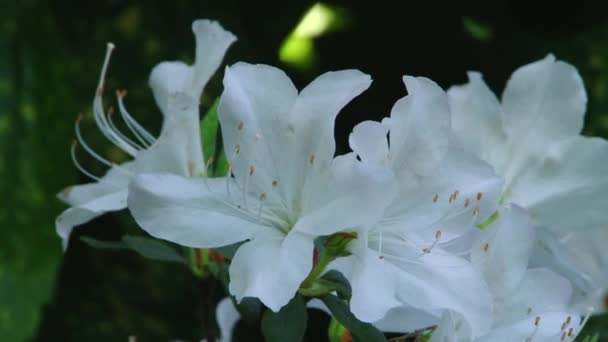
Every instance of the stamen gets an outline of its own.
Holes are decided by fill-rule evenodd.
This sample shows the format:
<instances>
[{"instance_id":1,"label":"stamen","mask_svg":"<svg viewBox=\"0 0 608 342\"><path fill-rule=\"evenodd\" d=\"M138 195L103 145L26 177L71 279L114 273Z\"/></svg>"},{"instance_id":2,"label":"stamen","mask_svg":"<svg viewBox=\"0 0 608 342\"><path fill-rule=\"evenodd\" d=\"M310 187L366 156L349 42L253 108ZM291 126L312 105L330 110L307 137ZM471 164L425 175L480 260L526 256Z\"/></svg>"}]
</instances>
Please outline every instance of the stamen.
<instances>
[{"instance_id":1,"label":"stamen","mask_svg":"<svg viewBox=\"0 0 608 342\"><path fill-rule=\"evenodd\" d=\"M379 242L378 255L380 259L383 259L382 252L382 246L383 234L382 230L380 230L379 235Z\"/></svg>"},{"instance_id":2,"label":"stamen","mask_svg":"<svg viewBox=\"0 0 608 342\"><path fill-rule=\"evenodd\" d=\"M478 216L480 212L480 210L479 206L478 206L474 208L473 212L473 216Z\"/></svg>"},{"instance_id":3,"label":"stamen","mask_svg":"<svg viewBox=\"0 0 608 342\"><path fill-rule=\"evenodd\" d=\"M565 341L566 335L568 333L564 332L563 333L561 336L561 341Z\"/></svg>"},{"instance_id":4,"label":"stamen","mask_svg":"<svg viewBox=\"0 0 608 342\"><path fill-rule=\"evenodd\" d=\"M536 316L534 323L535 328L534 329L533 333L528 337L524 340L527 342L532 342L533 339L537 333L540 322L541 317L540 316Z\"/></svg>"},{"instance_id":5,"label":"stamen","mask_svg":"<svg viewBox=\"0 0 608 342\"><path fill-rule=\"evenodd\" d=\"M84 115L80 114L77 119L75 123L76 144L80 144L84 148L87 153L100 162L105 165L111 168L114 168L128 175L132 175L132 172L104 158L94 151L86 142L83 138L81 132L80 127L80 123Z\"/></svg>"},{"instance_id":6,"label":"stamen","mask_svg":"<svg viewBox=\"0 0 608 342\"><path fill-rule=\"evenodd\" d=\"M249 176L252 176L255 172L255 167L254 165L250 165L249 168Z\"/></svg>"},{"instance_id":7,"label":"stamen","mask_svg":"<svg viewBox=\"0 0 608 342\"><path fill-rule=\"evenodd\" d=\"M314 163L315 159L315 155L313 154L311 154L309 158L309 162L312 166Z\"/></svg>"},{"instance_id":8,"label":"stamen","mask_svg":"<svg viewBox=\"0 0 608 342\"><path fill-rule=\"evenodd\" d=\"M434 198L433 196L433 202L436 203L437 203L437 202L439 198L438 194L435 194Z\"/></svg>"},{"instance_id":9,"label":"stamen","mask_svg":"<svg viewBox=\"0 0 608 342\"><path fill-rule=\"evenodd\" d=\"M238 130L241 131L243 130L244 126L244 125L243 121L240 121L238 125Z\"/></svg>"},{"instance_id":10,"label":"stamen","mask_svg":"<svg viewBox=\"0 0 608 342\"><path fill-rule=\"evenodd\" d=\"M238 142L235 147L235 149L234 153L237 155L239 154L240 150L240 145Z\"/></svg>"},{"instance_id":11,"label":"stamen","mask_svg":"<svg viewBox=\"0 0 608 342\"><path fill-rule=\"evenodd\" d=\"M266 201L267 196L265 192L262 192L259 197L260 203L258 210L258 220L260 220L264 203L265 199Z\"/></svg>"},{"instance_id":12,"label":"stamen","mask_svg":"<svg viewBox=\"0 0 608 342\"><path fill-rule=\"evenodd\" d=\"M120 114L130 130L141 143L144 147L148 147L157 140L142 126L134 119L126 109L124 102L124 98L127 94L127 90L117 90L116 93Z\"/></svg>"},{"instance_id":13,"label":"stamen","mask_svg":"<svg viewBox=\"0 0 608 342\"><path fill-rule=\"evenodd\" d=\"M95 121L102 134L111 142L129 154L134 157L137 153L137 148L133 146L127 141L124 140L113 130L108 121L105 113L103 107L102 97L106 74L111 56L114 46L112 43L108 43L105 57L101 72L96 94L94 98L93 107Z\"/></svg>"},{"instance_id":14,"label":"stamen","mask_svg":"<svg viewBox=\"0 0 608 342\"><path fill-rule=\"evenodd\" d=\"M113 107L109 107L107 113L108 122L110 127L116 134L120 136L120 138L126 141L130 144L132 145L139 150L145 148L141 146L126 136L118 129L113 120L114 109Z\"/></svg>"},{"instance_id":15,"label":"stamen","mask_svg":"<svg viewBox=\"0 0 608 342\"><path fill-rule=\"evenodd\" d=\"M486 252L486 254L489 250L489 244L487 243L485 243L483 247L484 252ZM529 310L530 311L531 311L530 307Z\"/></svg>"},{"instance_id":16,"label":"stamen","mask_svg":"<svg viewBox=\"0 0 608 342\"><path fill-rule=\"evenodd\" d=\"M470 200L467 198L464 203L464 208L468 208L469 204L470 204Z\"/></svg>"},{"instance_id":17,"label":"stamen","mask_svg":"<svg viewBox=\"0 0 608 342\"><path fill-rule=\"evenodd\" d=\"M423 248L422 250L424 254L428 254L431 253L432 249L436 246L439 241L440 237L441 239L442 234L441 230L437 230L435 235L435 239L431 246Z\"/></svg>"},{"instance_id":18,"label":"stamen","mask_svg":"<svg viewBox=\"0 0 608 342\"><path fill-rule=\"evenodd\" d=\"M483 194L480 192L478 192L476 197L477 201L480 201L482 198Z\"/></svg>"},{"instance_id":19,"label":"stamen","mask_svg":"<svg viewBox=\"0 0 608 342\"><path fill-rule=\"evenodd\" d=\"M530 315L532 311L532 307L528 307L527 311L527 315Z\"/></svg>"},{"instance_id":20,"label":"stamen","mask_svg":"<svg viewBox=\"0 0 608 342\"><path fill-rule=\"evenodd\" d=\"M561 329L562 331L566 329L570 323L571 321L571 316L568 316L565 322L562 324Z\"/></svg>"},{"instance_id":21,"label":"stamen","mask_svg":"<svg viewBox=\"0 0 608 342\"><path fill-rule=\"evenodd\" d=\"M568 332L567 336L570 337L572 336L574 331L572 327L568 330Z\"/></svg>"},{"instance_id":22,"label":"stamen","mask_svg":"<svg viewBox=\"0 0 608 342\"><path fill-rule=\"evenodd\" d=\"M272 187L275 188L277 187L279 183L278 180L273 180L272 183Z\"/></svg>"},{"instance_id":23,"label":"stamen","mask_svg":"<svg viewBox=\"0 0 608 342\"><path fill-rule=\"evenodd\" d=\"M81 165L77 160L75 150L78 143L76 140L74 140L71 147L71 157L74 164L77 168L77 169L90 178L99 182L101 178L94 175L85 169Z\"/></svg>"}]
</instances>

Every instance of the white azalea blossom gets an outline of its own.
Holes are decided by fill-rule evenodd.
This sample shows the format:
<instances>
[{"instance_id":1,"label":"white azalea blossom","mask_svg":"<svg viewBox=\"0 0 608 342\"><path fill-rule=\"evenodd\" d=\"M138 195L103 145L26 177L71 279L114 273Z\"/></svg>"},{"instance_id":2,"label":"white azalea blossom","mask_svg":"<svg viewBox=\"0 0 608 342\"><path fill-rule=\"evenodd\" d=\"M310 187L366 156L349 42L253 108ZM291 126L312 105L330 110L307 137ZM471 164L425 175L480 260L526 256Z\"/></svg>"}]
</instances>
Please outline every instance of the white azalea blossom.
<instances>
[{"instance_id":1,"label":"white azalea blossom","mask_svg":"<svg viewBox=\"0 0 608 342\"><path fill-rule=\"evenodd\" d=\"M505 341L546 342L559 341L573 341L580 331L585 322L581 322L581 316L570 309L569 302L572 295L572 286L568 280L546 268L528 268L528 261L533 252L535 232L530 222L529 216L524 209L511 205L500 210L499 219L490 227L476 233L474 246L471 252L471 259L476 268L482 272L492 292L493 304L493 321L491 331L480 336L475 334L466 318L460 314L452 311L445 311L441 321L431 338L432 342Z\"/></svg>"},{"instance_id":2,"label":"white azalea blossom","mask_svg":"<svg viewBox=\"0 0 608 342\"><path fill-rule=\"evenodd\" d=\"M335 267L345 274L352 286L351 310L361 320L373 322L382 329L395 332L410 331L431 325L440 319L442 310L449 309L459 312L473 322L473 330L477 333L487 330L491 323L491 299L489 290L479 272L463 257L448 251L452 243L470 231L474 226L495 211L503 184L489 166L449 142L450 117L447 94L430 79L405 76L404 80L409 94L394 105L390 117L381 123L366 121L356 126L350 137L350 145L364 163L391 170L397 175L399 193L385 211L382 219L375 223L371 229L360 233L362 238L352 242L349 249L353 256L336 260Z\"/></svg>"},{"instance_id":3,"label":"white azalea blossom","mask_svg":"<svg viewBox=\"0 0 608 342\"><path fill-rule=\"evenodd\" d=\"M547 265L569 278L575 286L573 305L576 310L583 312L589 308L593 308L596 313L605 313L608 309L608 254L605 249L608 241L608 228L604 227L589 230L575 231L560 238L543 230L540 239L543 248L538 248L533 257L536 264Z\"/></svg>"},{"instance_id":4,"label":"white azalea blossom","mask_svg":"<svg viewBox=\"0 0 608 342\"><path fill-rule=\"evenodd\" d=\"M57 232L66 247L73 228L107 212L126 208L128 185L137 174L151 172L168 172L181 175L198 176L205 176L205 166L201 143L199 125L199 99L205 85L218 68L228 47L235 41L234 35L224 29L216 22L205 20L197 20L191 25L196 39L196 59L194 65L190 66L180 62L161 62L151 72L149 84L153 91L155 99L163 114L163 122L161 134L158 138L154 137L132 118L124 106L124 92L117 92L118 106L122 118L131 131L133 138L128 137L117 129L112 119L112 114L104 111L102 97L104 90L104 81L110 58L114 46L109 43L94 101L94 115L97 126L107 139L134 159L118 165L107 160L94 151L86 142L81 133L78 121L76 125L77 143L95 159L109 167L108 172L102 177L98 177L83 169L76 159L75 144L72 149L72 157L77 167L96 182L69 187L59 194L59 198L71 206L56 219Z\"/></svg>"},{"instance_id":5,"label":"white azalea blossom","mask_svg":"<svg viewBox=\"0 0 608 342\"><path fill-rule=\"evenodd\" d=\"M370 167L357 161L353 154L335 157L334 120L340 109L371 85L370 77L354 69L327 73L317 78L299 93L289 78L280 70L270 66L238 63L226 69L223 92L218 111L225 148L230 165L230 174L222 178L195 179L166 174L142 175L132 183L129 196L129 209L140 226L153 236L191 247L217 247L247 240L236 252L231 262L229 291L240 301L245 297L257 297L270 309L277 311L292 298L312 268L314 246L313 241L316 237L367 225L377 220L386 204L393 197L394 181L391 171Z\"/></svg>"},{"instance_id":6,"label":"white azalea blossom","mask_svg":"<svg viewBox=\"0 0 608 342\"><path fill-rule=\"evenodd\" d=\"M453 132L465 146L494 167L497 173L505 178L504 201L515 203L529 210L535 225L544 227L558 234L564 234L577 230L605 226L606 222L605 210L608 206L608 162L608 144L604 139L581 136L587 99L582 80L574 67L549 55L544 59L524 66L515 71L506 85L501 104L484 83L479 73L469 72L469 83L449 89L451 107L453 114Z\"/></svg>"},{"instance_id":7,"label":"white azalea blossom","mask_svg":"<svg viewBox=\"0 0 608 342\"><path fill-rule=\"evenodd\" d=\"M578 288L576 292L585 294L597 303L598 295L606 291L606 282L598 279L592 282L579 280L581 271L586 272L583 265L576 266L577 261L562 262L564 258L572 258L572 254L579 254L576 258L594 258L580 256L593 250L562 242L558 248L551 241L563 241L573 234L591 234L591 230L606 226L606 217L608 182L608 143L605 139L581 136L587 99L582 80L574 67L549 55L545 59L523 66L515 71L507 84L500 103L484 83L479 73L469 72L469 84L449 89L450 103L454 114L453 121L454 133L466 147L491 164L506 181L502 203L515 203L529 210L534 224L543 236L538 242L536 255L545 255L541 258L534 258L533 263L540 265L561 265L561 273L568 276ZM568 271L568 265L576 267Z\"/></svg>"}]
</instances>

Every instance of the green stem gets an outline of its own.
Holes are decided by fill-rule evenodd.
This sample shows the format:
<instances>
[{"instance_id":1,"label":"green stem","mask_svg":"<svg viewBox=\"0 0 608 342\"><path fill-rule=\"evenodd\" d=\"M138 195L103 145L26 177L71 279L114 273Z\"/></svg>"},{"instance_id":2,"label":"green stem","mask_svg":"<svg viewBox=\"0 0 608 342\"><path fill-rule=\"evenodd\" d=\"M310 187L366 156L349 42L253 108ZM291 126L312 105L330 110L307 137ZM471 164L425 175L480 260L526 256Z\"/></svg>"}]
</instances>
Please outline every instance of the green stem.
<instances>
[{"instance_id":1,"label":"green stem","mask_svg":"<svg viewBox=\"0 0 608 342\"><path fill-rule=\"evenodd\" d=\"M326 253L324 253L318 261L310 273L302 283L301 288L308 288L312 287L313 283L317 280L323 271L326 267L334 258Z\"/></svg>"}]
</instances>

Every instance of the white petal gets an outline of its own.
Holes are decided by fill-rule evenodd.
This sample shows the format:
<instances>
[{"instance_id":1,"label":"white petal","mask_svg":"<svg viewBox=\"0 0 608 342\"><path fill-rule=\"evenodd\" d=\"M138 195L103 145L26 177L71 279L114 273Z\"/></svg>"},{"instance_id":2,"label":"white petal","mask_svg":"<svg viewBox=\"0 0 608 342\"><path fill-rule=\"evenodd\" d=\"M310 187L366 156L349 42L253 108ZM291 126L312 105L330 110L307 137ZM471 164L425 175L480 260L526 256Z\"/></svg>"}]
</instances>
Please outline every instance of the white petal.
<instances>
[{"instance_id":1,"label":"white petal","mask_svg":"<svg viewBox=\"0 0 608 342\"><path fill-rule=\"evenodd\" d=\"M531 225L529 214L522 208L513 205L508 209L499 210L499 218L489 226L479 233L479 240L474 244L471 254L471 261L483 274L495 297L503 299L510 298L518 289L527 269L529 259L532 253L535 241L535 233Z\"/></svg>"},{"instance_id":2,"label":"white petal","mask_svg":"<svg viewBox=\"0 0 608 342\"><path fill-rule=\"evenodd\" d=\"M574 137L553 145L542 161L535 166L529 167L526 173L512 185L512 201L525 207L530 211L535 224L544 226L559 234L564 234L576 229L594 228L606 224L606 209L608 205L608 160L608 141L598 138Z\"/></svg>"},{"instance_id":3,"label":"white petal","mask_svg":"<svg viewBox=\"0 0 608 342\"><path fill-rule=\"evenodd\" d=\"M64 250L67 249L70 235L74 227L85 223L107 212L121 210L126 208L127 193L126 189L110 193L94 198L87 202L77 204L77 205L64 211L56 220L56 228L57 234L61 237Z\"/></svg>"},{"instance_id":4,"label":"white petal","mask_svg":"<svg viewBox=\"0 0 608 342\"><path fill-rule=\"evenodd\" d=\"M477 342L507 342L520 341L543 342L555 342L560 341L563 334L568 332L569 328L564 331L561 328L570 315L572 323L568 327L572 327L575 334L578 333L578 318L567 312L551 312L536 316L532 315L526 318L511 324L503 325L494 329L490 333L475 340ZM536 325L536 317L541 317Z\"/></svg>"},{"instance_id":5,"label":"white petal","mask_svg":"<svg viewBox=\"0 0 608 342\"><path fill-rule=\"evenodd\" d=\"M267 307L276 312L293 298L302 281L306 278L312 267L312 262L314 245L313 238L296 232L292 232L286 236L279 234L269 235L257 238L242 245L235 254L229 269L231 281L229 285L230 293L234 295L239 302L245 297L255 297L260 299Z\"/></svg>"},{"instance_id":6,"label":"white petal","mask_svg":"<svg viewBox=\"0 0 608 342\"><path fill-rule=\"evenodd\" d=\"M131 213L139 225L147 232L154 237L167 240L184 246L202 248L219 247L251 238L255 231L275 228L265 226L255 215L240 209L226 196L226 180L222 178L200 179L188 178L167 174L145 174L137 177L130 185L128 203Z\"/></svg>"},{"instance_id":7,"label":"white petal","mask_svg":"<svg viewBox=\"0 0 608 342\"><path fill-rule=\"evenodd\" d=\"M392 200L396 193L394 176L388 169L374 168L357 161L353 153L334 158L330 168L322 173L317 173L305 184L301 216L293 229L315 235L328 235L336 232L369 225L378 221L382 216L386 207Z\"/></svg>"},{"instance_id":8,"label":"white petal","mask_svg":"<svg viewBox=\"0 0 608 342\"><path fill-rule=\"evenodd\" d=\"M557 60L550 54L545 59L523 66L515 71L508 82L502 98L504 117L505 130L512 145L512 155L510 169L507 175L507 179L515 178L518 174L543 153L551 143L579 134L583 126L583 119L586 107L587 98L581 77L573 66Z\"/></svg>"},{"instance_id":9,"label":"white petal","mask_svg":"<svg viewBox=\"0 0 608 342\"><path fill-rule=\"evenodd\" d=\"M368 88L372 82L370 76L357 70L342 70L344 71L328 72L318 77L302 90L298 97L293 109L291 121L298 137L302 138L298 148L306 157L315 155L315 162L321 169L328 166L335 154L334 127L335 118L345 105Z\"/></svg>"},{"instance_id":10,"label":"white petal","mask_svg":"<svg viewBox=\"0 0 608 342\"><path fill-rule=\"evenodd\" d=\"M462 316L455 312L447 310L443 313L441 320L432 334L430 342L467 342L472 341L472 338L469 326Z\"/></svg>"},{"instance_id":11,"label":"white petal","mask_svg":"<svg viewBox=\"0 0 608 342\"><path fill-rule=\"evenodd\" d=\"M100 181L86 184L67 187L64 190L57 194L57 197L64 202L72 206L76 206L82 204L95 200L95 199L121 190L126 189L132 177L131 172L133 169L133 163L129 162L120 165L121 170L116 167L111 168L101 179Z\"/></svg>"},{"instance_id":12,"label":"white petal","mask_svg":"<svg viewBox=\"0 0 608 342\"><path fill-rule=\"evenodd\" d=\"M450 115L447 94L436 84L428 78L405 76L404 81L408 91L408 95L396 102L391 112L390 151L393 167L398 176L423 176L432 170L443 157L447 150L450 125Z\"/></svg>"},{"instance_id":13,"label":"white petal","mask_svg":"<svg viewBox=\"0 0 608 342\"><path fill-rule=\"evenodd\" d=\"M438 323L439 317L426 311L413 308L405 305L400 306L392 309L387 313L385 317L380 320L373 323L375 327L384 332L401 333L407 333L434 325Z\"/></svg>"},{"instance_id":14,"label":"white petal","mask_svg":"<svg viewBox=\"0 0 608 342\"><path fill-rule=\"evenodd\" d=\"M219 102L218 115L221 126L224 145L227 157L232 166L237 182L243 186L247 181L253 191L260 193L265 192L269 196L279 196L286 206L293 205L283 198L293 198L294 189L287 188L291 177L289 165L296 162L297 157L307 159L309 156L299 156L294 153L297 140L289 123L289 116L297 96L297 91L290 79L280 70L270 66L238 63L226 69L224 80L224 91ZM252 166L255 170L252 179L247 180Z\"/></svg>"},{"instance_id":15,"label":"white petal","mask_svg":"<svg viewBox=\"0 0 608 342\"><path fill-rule=\"evenodd\" d=\"M423 310L449 309L461 314L471 326L471 331L476 336L488 330L492 322L492 297L489 290L482 277L469 262L461 258L448 255L436 248L432 252L419 257L419 259L396 264L403 271L396 273L398 281L398 296L404 303Z\"/></svg>"},{"instance_id":16,"label":"white petal","mask_svg":"<svg viewBox=\"0 0 608 342\"><path fill-rule=\"evenodd\" d=\"M188 89L190 96L198 98L209 80L218 69L229 47L236 41L236 37L230 32L223 29L219 23L215 21L205 20L195 20L192 25L192 29L195 35L196 41L196 54L193 75L192 89Z\"/></svg>"},{"instance_id":17,"label":"white petal","mask_svg":"<svg viewBox=\"0 0 608 342\"><path fill-rule=\"evenodd\" d=\"M175 108L173 117L165 119L162 132L158 139L148 148L137 153L135 160L135 168L138 173L171 173L184 176L202 176L206 174L205 164L202 149L198 116L198 107L188 106L184 108Z\"/></svg>"},{"instance_id":18,"label":"white petal","mask_svg":"<svg viewBox=\"0 0 608 342\"><path fill-rule=\"evenodd\" d=\"M387 210L385 218L382 223L384 230L408 231L423 235L426 239L434 240L437 231L441 230L441 242L449 241L462 235L470 230L474 224L483 221L496 210L503 186L502 180L495 175L493 170L489 165L463 150L452 146L445 158L436 169L418 184L411 185L403 183L403 179L399 179L401 191L397 199Z\"/></svg>"},{"instance_id":19,"label":"white petal","mask_svg":"<svg viewBox=\"0 0 608 342\"><path fill-rule=\"evenodd\" d=\"M360 320L366 322L374 322L383 318L390 309L400 306L396 293L394 274L398 270L390 263L380 258L376 252L365 247L347 258L349 262L354 263L353 270L348 279L352 289L352 297L350 301L350 307L353 314Z\"/></svg>"},{"instance_id":20,"label":"white petal","mask_svg":"<svg viewBox=\"0 0 608 342\"><path fill-rule=\"evenodd\" d=\"M535 316L547 312L559 312L566 311L572 294L572 288L568 280L561 276L547 269L541 268L535 268L527 271L517 291L511 296L503 300L501 304L497 304L496 309L497 320L500 322L513 322L519 320L524 319L528 316Z\"/></svg>"},{"instance_id":21,"label":"white petal","mask_svg":"<svg viewBox=\"0 0 608 342\"><path fill-rule=\"evenodd\" d=\"M452 116L452 129L454 134L465 149L472 152L480 158L496 167L500 166L500 160L504 158L504 146L506 142L506 136L503 130L501 105L495 95L484 82L480 73L474 72L468 72L469 82L464 85L451 87L448 91Z\"/></svg>"},{"instance_id":22,"label":"white petal","mask_svg":"<svg viewBox=\"0 0 608 342\"><path fill-rule=\"evenodd\" d=\"M237 322L240 320L240 315L230 297L226 297L219 302L216 308L216 319L218 323L220 330L220 342L228 342L232 341L232 331Z\"/></svg>"},{"instance_id":23,"label":"white petal","mask_svg":"<svg viewBox=\"0 0 608 342\"><path fill-rule=\"evenodd\" d=\"M233 34L225 30L216 22L205 20L197 20L191 25L196 39L196 58L194 66L189 66L179 61L163 62L154 67L151 73L149 83L153 91L156 102L166 116L170 116L174 107L175 97L179 94L184 94L193 99L197 105L204 87L210 78L218 69L228 48L236 39Z\"/></svg>"},{"instance_id":24,"label":"white petal","mask_svg":"<svg viewBox=\"0 0 608 342\"><path fill-rule=\"evenodd\" d=\"M353 131L349 136L349 143L351 148L364 162L379 166L387 166L389 150L387 136L389 129L388 125L373 121L365 121L354 127Z\"/></svg>"}]
</instances>

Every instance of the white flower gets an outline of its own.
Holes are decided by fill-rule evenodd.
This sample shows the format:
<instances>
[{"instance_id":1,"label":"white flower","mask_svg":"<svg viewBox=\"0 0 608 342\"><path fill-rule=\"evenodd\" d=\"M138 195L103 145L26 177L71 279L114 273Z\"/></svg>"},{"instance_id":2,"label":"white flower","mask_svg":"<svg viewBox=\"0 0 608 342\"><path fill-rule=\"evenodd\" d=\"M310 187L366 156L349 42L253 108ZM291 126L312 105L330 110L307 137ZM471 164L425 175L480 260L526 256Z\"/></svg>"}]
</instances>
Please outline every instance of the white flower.
<instances>
[{"instance_id":1,"label":"white flower","mask_svg":"<svg viewBox=\"0 0 608 342\"><path fill-rule=\"evenodd\" d=\"M503 193L503 203L511 202L528 209L533 222L540 234L533 263L540 266L549 266L570 278L580 293L597 302L608 287L606 280L598 279L600 273L593 271L595 280L581 280L581 272L590 272L575 260L596 258L592 253L605 254L589 248L580 248L578 244L560 243L572 234L592 234L591 230L605 226L608 219L606 211L608 207L608 143L605 139L581 136L587 99L582 80L574 67L549 55L545 59L523 66L515 71L508 82L500 103L484 83L479 73L469 72L469 84L449 89L454 133L465 146L494 167L497 173L505 178L506 184Z\"/></svg>"},{"instance_id":2,"label":"white flower","mask_svg":"<svg viewBox=\"0 0 608 342\"><path fill-rule=\"evenodd\" d=\"M512 205L501 209L498 220L485 230L476 232L477 237L471 255L471 259L476 268L482 272L492 292L493 302L493 322L491 331L480 336L473 332L467 319L461 315L452 311L444 312L442 320L431 338L433 342L497 341L501 342L518 341L533 342L573 341L584 325L579 315L569 309L569 303L572 293L572 288L568 280L545 268L528 268L528 261L534 247L534 231L528 214L524 209Z\"/></svg>"},{"instance_id":3,"label":"white flower","mask_svg":"<svg viewBox=\"0 0 608 342\"><path fill-rule=\"evenodd\" d=\"M447 250L456 241L495 210L502 185L489 166L454 146L449 142L450 117L447 94L429 79L405 76L404 80L409 94L394 105L390 118L381 123L366 121L356 126L350 137L351 147L364 163L388 168L397 175L399 194L387 208L382 219L375 223L369 232L360 232L361 239L350 243L351 257L338 259L333 266L345 274L352 286L351 310L361 320L374 323L383 330L398 332L421 328L440 320L442 309L451 309L461 313L475 324L473 329L478 333L487 329L491 322L491 299L489 291L481 276L466 259ZM387 137L390 129L390 148Z\"/></svg>"},{"instance_id":4,"label":"white flower","mask_svg":"<svg viewBox=\"0 0 608 342\"><path fill-rule=\"evenodd\" d=\"M608 311L608 253L606 253L606 243L608 239L608 227L599 227L595 229L575 231L560 238L543 230L540 239L543 243L543 247L536 250L533 259L536 264L546 265L559 272L569 278L575 286L575 292L573 300L573 307L580 312L585 312L589 308L593 308L597 314Z\"/></svg>"},{"instance_id":5,"label":"white flower","mask_svg":"<svg viewBox=\"0 0 608 342\"><path fill-rule=\"evenodd\" d=\"M196 40L196 60L194 66L188 66L180 62L162 62L153 69L150 76L150 84L157 102L164 116L162 130L159 137L155 138L135 121L127 111L123 102L124 92L117 92L118 105L122 118L136 139L129 138L118 130L112 120L112 113L105 113L102 100L104 80L113 46L109 43L94 101L94 111L96 124L107 139L132 157L132 161L117 165L105 159L94 151L82 137L78 120L76 127L77 143L97 160L110 168L103 177L98 177L85 170L76 160L75 143L72 148L72 156L75 164L83 173L97 181L92 183L68 187L57 196L72 207L63 212L56 220L57 233L62 238L65 249L73 228L107 212L126 208L128 185L137 174L148 172L166 172L191 176L205 175L205 166L200 139L198 101L205 85L219 66L228 47L234 42L235 38L230 32L224 30L218 23L206 20L197 20L192 25Z\"/></svg>"},{"instance_id":6,"label":"white flower","mask_svg":"<svg viewBox=\"0 0 608 342\"><path fill-rule=\"evenodd\" d=\"M337 114L350 100L368 88L371 82L370 77L355 70L332 72L320 76L299 93L290 80L282 71L270 66L239 63L225 70L224 89L218 111L225 148L230 165L230 174L223 178L191 179L170 175L142 175L132 183L128 201L131 212L141 227L153 236L191 247L217 247L242 241L249 240L239 247L230 265L230 291L239 301L245 297L256 297L276 312L292 298L312 268L314 240L317 236L326 235L364 225L377 220L387 202L392 199L393 177L389 170L375 170L358 162L353 154L335 157L334 121Z\"/></svg>"},{"instance_id":7,"label":"white flower","mask_svg":"<svg viewBox=\"0 0 608 342\"><path fill-rule=\"evenodd\" d=\"M582 80L574 67L549 55L544 59L524 66L515 71L508 82L500 103L484 83L479 73L470 72L468 84L451 88L448 93L453 114L453 132L465 146L494 167L497 173L505 178L504 201L520 205L530 211L534 224L549 229L559 235L576 230L604 226L607 218L608 198L605 194L608 190L608 143L603 139L580 136L587 100Z\"/></svg>"}]
</instances>

